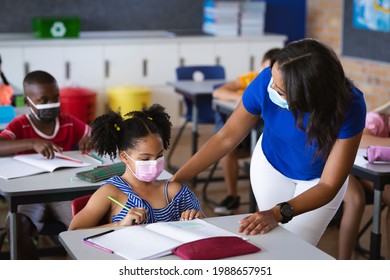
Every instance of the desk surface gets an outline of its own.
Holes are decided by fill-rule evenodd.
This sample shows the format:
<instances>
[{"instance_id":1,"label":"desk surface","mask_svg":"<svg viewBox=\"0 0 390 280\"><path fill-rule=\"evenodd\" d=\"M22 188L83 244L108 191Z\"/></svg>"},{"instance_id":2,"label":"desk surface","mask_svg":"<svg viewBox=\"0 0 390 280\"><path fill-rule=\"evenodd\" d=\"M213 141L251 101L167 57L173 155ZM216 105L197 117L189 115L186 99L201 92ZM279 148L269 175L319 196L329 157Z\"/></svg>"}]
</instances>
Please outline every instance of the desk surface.
<instances>
[{"instance_id":1,"label":"desk surface","mask_svg":"<svg viewBox=\"0 0 390 280\"><path fill-rule=\"evenodd\" d=\"M354 168L358 168L363 169L367 172L369 172L375 175L390 175L390 163L370 163L365 159L362 157L366 155L367 148L359 148L355 160L354 164Z\"/></svg>"},{"instance_id":2,"label":"desk surface","mask_svg":"<svg viewBox=\"0 0 390 280\"><path fill-rule=\"evenodd\" d=\"M249 236L249 241L262 249L259 253L251 254L229 258L230 259L239 259L243 260L258 259L275 260L279 259L312 260L330 260L334 258L320 250L314 246L302 240L282 227L279 226L267 234L261 235ZM67 231L60 233L60 241L73 259L88 260L119 260L123 258L115 254L109 254L87 245L82 242L82 238L107 230L107 228ZM249 214L238 215L219 217L207 218L204 220L217 226L236 233L239 225L238 221ZM166 260L177 260L181 259L175 255L169 255L160 258Z\"/></svg>"},{"instance_id":3,"label":"desk surface","mask_svg":"<svg viewBox=\"0 0 390 280\"><path fill-rule=\"evenodd\" d=\"M178 81L168 82L168 85L172 86L178 91L182 93L185 93L189 95L206 95L210 96L214 90L214 86L225 82L227 81L219 79L217 80L204 80L200 82L188 80L182 80Z\"/></svg>"}]
</instances>

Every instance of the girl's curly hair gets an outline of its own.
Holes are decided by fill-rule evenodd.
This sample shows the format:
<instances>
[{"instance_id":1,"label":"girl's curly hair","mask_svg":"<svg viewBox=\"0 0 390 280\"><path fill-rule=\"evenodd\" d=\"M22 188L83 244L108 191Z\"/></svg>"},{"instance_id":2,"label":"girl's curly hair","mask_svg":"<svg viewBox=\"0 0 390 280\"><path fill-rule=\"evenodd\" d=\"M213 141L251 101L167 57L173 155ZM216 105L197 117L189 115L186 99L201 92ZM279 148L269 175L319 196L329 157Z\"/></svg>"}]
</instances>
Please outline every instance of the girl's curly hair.
<instances>
[{"instance_id":1,"label":"girl's curly hair","mask_svg":"<svg viewBox=\"0 0 390 280\"><path fill-rule=\"evenodd\" d=\"M91 125L92 131L91 136L94 147L100 156L107 154L111 159L116 158L118 149L120 151L128 149L132 149L136 147L140 140L151 134L157 134L161 137L165 151L169 148L170 143L171 129L172 125L170 121L170 116L165 112L165 108L158 104L154 104L148 108L144 108L140 111L132 111L126 114L124 119L119 112L112 111L96 118Z\"/></svg>"}]
</instances>

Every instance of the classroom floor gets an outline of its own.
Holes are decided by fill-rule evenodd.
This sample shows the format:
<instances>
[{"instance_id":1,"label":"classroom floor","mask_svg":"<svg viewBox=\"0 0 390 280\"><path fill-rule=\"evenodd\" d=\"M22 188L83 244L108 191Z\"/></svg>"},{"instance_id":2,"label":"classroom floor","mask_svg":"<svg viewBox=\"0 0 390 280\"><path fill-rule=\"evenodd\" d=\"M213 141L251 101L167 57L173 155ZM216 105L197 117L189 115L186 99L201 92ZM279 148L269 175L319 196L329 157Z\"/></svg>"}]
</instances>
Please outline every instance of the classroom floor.
<instances>
[{"instance_id":1,"label":"classroom floor","mask_svg":"<svg viewBox=\"0 0 390 280\"><path fill-rule=\"evenodd\" d=\"M330 225L327 229L318 245L319 248L333 257L337 258L338 244L338 229L337 225ZM172 158L172 163L177 166L182 165L190 156L191 132L189 124L180 141ZM237 214L248 213L249 209L248 200L249 202L249 194L248 196L249 185L248 180L244 179L239 181L239 193L241 197L241 205L236 212ZM209 199L218 202L224 198L226 194L224 183L223 181L211 182L207 189L207 195ZM199 146L203 144L212 134L215 128L211 126L200 126ZM5 217L8 210L7 205L3 200L0 200L0 229L4 226ZM209 217L215 216L213 209L213 205L201 201L202 208L206 215ZM384 223L384 215L382 215L382 245L381 250L382 256L386 256L386 245ZM364 248L369 248L370 237L370 233L368 229L360 240L360 245ZM367 205L362 224L364 225L372 215L372 207ZM203 183L198 183L193 190L197 195L200 200L202 199L202 193ZM364 260L368 258L366 255L355 252L353 256L353 260ZM68 259L69 257L65 255L55 255L42 258L43 259ZM40 246L46 246L52 242L42 237L39 241ZM218 168L215 174L215 177L220 177L222 176L220 168ZM9 249L8 243L6 242L1 250L4 251ZM203 172L199 177L204 178L208 175L208 172ZM172 137L173 142L174 137Z\"/></svg>"}]
</instances>

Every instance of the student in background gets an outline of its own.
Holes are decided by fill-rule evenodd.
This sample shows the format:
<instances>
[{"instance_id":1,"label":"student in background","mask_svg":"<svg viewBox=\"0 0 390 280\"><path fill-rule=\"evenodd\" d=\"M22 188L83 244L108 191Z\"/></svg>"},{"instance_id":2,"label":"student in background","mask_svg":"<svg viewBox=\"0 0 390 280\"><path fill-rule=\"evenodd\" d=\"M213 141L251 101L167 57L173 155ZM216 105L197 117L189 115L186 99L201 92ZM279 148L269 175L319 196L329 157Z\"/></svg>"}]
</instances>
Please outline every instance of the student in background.
<instances>
[{"instance_id":1,"label":"student in background","mask_svg":"<svg viewBox=\"0 0 390 280\"><path fill-rule=\"evenodd\" d=\"M126 170L122 176L115 176L104 182L100 188L92 195L87 204L73 219L69 227L70 230L100 226L104 227L111 226L126 226L143 223L165 222L169 221L186 220L203 217L199 202L194 193L184 184L173 182L156 180L163 170L164 166L164 150L168 150L171 132L171 123L168 115L162 106L155 104L149 108L145 108L141 111L134 111L127 114L124 120L119 113L111 112L96 118L92 124L92 141L99 155L108 155L112 158L118 156L126 166ZM111 201L108 197L109 195L125 207Z\"/></svg>"},{"instance_id":2,"label":"student in background","mask_svg":"<svg viewBox=\"0 0 390 280\"><path fill-rule=\"evenodd\" d=\"M313 245L317 244L342 201L347 185L347 179L354 162L365 123L366 108L363 94L346 76L337 55L331 48L316 40L308 38L289 43L271 59L271 67L263 70L246 89L240 102L221 130L208 140L175 174L171 181L185 181L192 178L235 149L261 117L264 122L263 133L257 143L251 158L250 177L252 188L259 210L241 220L237 230L245 235L264 234L276 228L279 222L288 230Z\"/></svg>"},{"instance_id":3,"label":"student in background","mask_svg":"<svg viewBox=\"0 0 390 280\"><path fill-rule=\"evenodd\" d=\"M362 218L366 204L366 191L373 192L373 182L358 178L350 174L349 179L349 183L343 202L343 212L339 230L339 246L338 259L351 259L356 243ZM366 126L364 130L360 144L360 148L366 148L369 146L390 146L390 101L385 112L368 112L366 119ZM390 185L385 185L382 195L382 201L387 205L386 216L387 248L388 259L390 259Z\"/></svg>"},{"instance_id":4,"label":"student in background","mask_svg":"<svg viewBox=\"0 0 390 280\"><path fill-rule=\"evenodd\" d=\"M54 158L54 152L68 151L78 146L80 150L90 150L90 127L86 124L74 117L60 113L59 89L56 81L54 77L48 73L43 71L34 71L25 76L23 83L25 98L25 103L30 109L30 113L16 118L10 122L6 128L0 134L0 156L28 153L39 153L49 159ZM41 204L20 205L16 214L17 219L18 237L18 256L23 259L39 259L35 246L31 237L36 236L41 231L48 216L52 215L54 219L61 221L64 225L68 226L71 220L70 201Z\"/></svg>"},{"instance_id":5,"label":"student in background","mask_svg":"<svg viewBox=\"0 0 390 280\"><path fill-rule=\"evenodd\" d=\"M238 190L237 186L239 173L239 159L247 157L250 155L250 136L247 136L243 142L234 150L221 159L222 169L227 190L227 197L221 201L218 206L214 208L214 212L218 214L230 214L240 206L240 196L238 196ZM232 101L240 101L243 93L245 89L259 73L254 71L241 75L235 80L231 82L228 82L217 88L213 93L213 97L217 99ZM267 51L264 55L260 65L260 71L269 66L271 58L281 49L278 48L274 48ZM222 128L226 121L226 116L216 112L216 131L218 131Z\"/></svg>"}]
</instances>

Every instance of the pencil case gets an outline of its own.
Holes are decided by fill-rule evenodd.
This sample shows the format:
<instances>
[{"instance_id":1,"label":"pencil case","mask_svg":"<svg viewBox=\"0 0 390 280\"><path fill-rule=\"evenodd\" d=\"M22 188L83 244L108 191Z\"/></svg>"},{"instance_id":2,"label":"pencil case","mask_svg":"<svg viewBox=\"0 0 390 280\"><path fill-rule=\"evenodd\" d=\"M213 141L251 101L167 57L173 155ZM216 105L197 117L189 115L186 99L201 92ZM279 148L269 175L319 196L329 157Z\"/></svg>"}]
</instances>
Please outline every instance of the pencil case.
<instances>
[{"instance_id":1,"label":"pencil case","mask_svg":"<svg viewBox=\"0 0 390 280\"><path fill-rule=\"evenodd\" d=\"M173 253L183 259L188 260L211 260L224 258L259 252L261 249L254 245L244 240L239 237L229 236L222 236L220 237L214 237L198 240L181 245L172 250L172 254Z\"/></svg>"},{"instance_id":2,"label":"pencil case","mask_svg":"<svg viewBox=\"0 0 390 280\"><path fill-rule=\"evenodd\" d=\"M390 162L390 147L386 146L369 146L367 149L367 159L369 163L372 163L378 161L386 162Z\"/></svg>"},{"instance_id":3,"label":"pencil case","mask_svg":"<svg viewBox=\"0 0 390 280\"><path fill-rule=\"evenodd\" d=\"M93 183L105 180L118 175L122 175L125 171L126 165L122 162L118 162L120 163L109 164L111 165L100 166L91 170L85 171L80 172L76 173L76 177L82 180Z\"/></svg>"}]
</instances>

